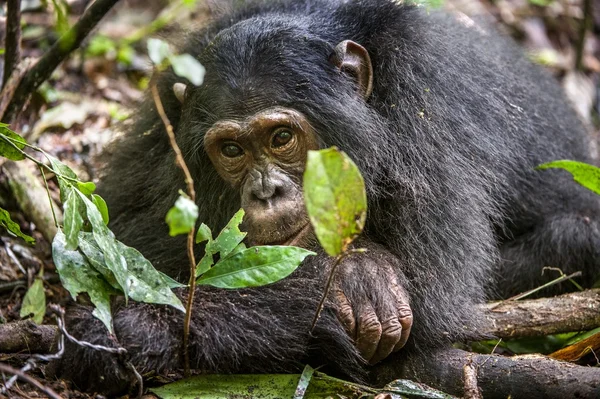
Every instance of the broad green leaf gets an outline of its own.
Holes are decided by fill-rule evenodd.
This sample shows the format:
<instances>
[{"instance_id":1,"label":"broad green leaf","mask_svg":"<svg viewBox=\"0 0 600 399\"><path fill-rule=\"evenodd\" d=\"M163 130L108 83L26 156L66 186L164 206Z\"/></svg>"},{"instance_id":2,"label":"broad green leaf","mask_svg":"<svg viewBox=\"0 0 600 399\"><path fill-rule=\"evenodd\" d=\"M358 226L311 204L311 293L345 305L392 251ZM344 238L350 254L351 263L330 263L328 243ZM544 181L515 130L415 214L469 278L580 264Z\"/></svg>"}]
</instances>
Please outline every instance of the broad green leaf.
<instances>
[{"instance_id":1,"label":"broad green leaf","mask_svg":"<svg viewBox=\"0 0 600 399\"><path fill-rule=\"evenodd\" d=\"M540 165L536 168L541 170L553 168L558 168L563 169L571 173L576 182L599 195L600 193L600 168L595 166L580 162L567 160L559 160Z\"/></svg>"},{"instance_id":2,"label":"broad green leaf","mask_svg":"<svg viewBox=\"0 0 600 399\"><path fill-rule=\"evenodd\" d=\"M297 374L207 375L198 375L171 383L158 388L150 388L151 391L163 399L206 399L229 398L254 398L269 399L292 398L316 399L337 398L357 398L372 399L376 397L383 397L391 399L403 399L409 394L411 398L434 399L450 399L454 397L416 383L404 380L395 380L383 388L373 388L332 377L315 371L313 376L303 396L295 396L301 375Z\"/></svg>"},{"instance_id":3,"label":"broad green leaf","mask_svg":"<svg viewBox=\"0 0 600 399\"><path fill-rule=\"evenodd\" d=\"M198 229L196 235L195 242L197 243L201 243L205 241L212 241L212 234L211 230L206 224L202 223Z\"/></svg>"},{"instance_id":4,"label":"broad green leaf","mask_svg":"<svg viewBox=\"0 0 600 399\"><path fill-rule=\"evenodd\" d=\"M87 195L92 195L96 188L96 185L92 182L84 182L78 181L77 184L78 189L84 194Z\"/></svg>"},{"instance_id":5,"label":"broad green leaf","mask_svg":"<svg viewBox=\"0 0 600 399\"><path fill-rule=\"evenodd\" d=\"M118 241L115 241L117 250L125 259L129 273L128 274L129 298L140 302L162 304L170 305L184 312L185 310L179 299L170 289L184 286L162 273L156 270L148 260L144 258L140 252ZM119 285L116 281L114 275L106 265L105 257L95 240L93 234L82 232L80 235L80 248L93 268L102 274L108 283L118 289Z\"/></svg>"},{"instance_id":6,"label":"broad green leaf","mask_svg":"<svg viewBox=\"0 0 600 399\"><path fill-rule=\"evenodd\" d=\"M106 281L115 289L121 291L121 287L117 281L113 272L108 268L102 251L96 242L91 232L85 232L81 231L78 238L79 242L79 249L85 256L90 265L103 276Z\"/></svg>"},{"instance_id":7,"label":"broad green leaf","mask_svg":"<svg viewBox=\"0 0 600 399\"><path fill-rule=\"evenodd\" d=\"M205 70L204 66L190 54L183 54L179 55L175 55L168 57L175 73L179 76L187 79L196 86L200 86L204 80Z\"/></svg>"},{"instance_id":8,"label":"broad green leaf","mask_svg":"<svg viewBox=\"0 0 600 399\"><path fill-rule=\"evenodd\" d=\"M33 314L32 318L35 323L42 324L46 308L46 300L42 278L36 278L23 299L22 306L20 312L20 317L23 318Z\"/></svg>"},{"instance_id":9,"label":"broad green leaf","mask_svg":"<svg viewBox=\"0 0 600 399\"><path fill-rule=\"evenodd\" d=\"M169 227L169 235L172 236L189 233L194 227L198 216L198 207L194 202L185 195L181 195L176 201L174 206L168 212L166 216L166 221Z\"/></svg>"},{"instance_id":10,"label":"broad green leaf","mask_svg":"<svg viewBox=\"0 0 600 399\"><path fill-rule=\"evenodd\" d=\"M110 332L113 333L112 324L112 318L110 308L110 296L118 294L89 263L83 255L78 251L70 251L66 249L66 238L63 232L59 229L53 241L52 248L52 254L54 262L59 273L62 284L69 292L74 300L80 292L87 292L91 301L96 307L93 313L95 317L101 320Z\"/></svg>"},{"instance_id":11,"label":"broad green leaf","mask_svg":"<svg viewBox=\"0 0 600 399\"><path fill-rule=\"evenodd\" d=\"M92 231L94 239L104 255L106 265L114 275L126 298L129 296L129 287L131 282L128 278L129 276L127 262L123 255L119 250L113 234L105 224L101 214L95 204L79 191L76 191L85 204L88 219L92 227Z\"/></svg>"},{"instance_id":12,"label":"broad green leaf","mask_svg":"<svg viewBox=\"0 0 600 399\"><path fill-rule=\"evenodd\" d=\"M109 217L108 208L106 203L102 197L96 194L91 194L92 202L95 204L102 216L102 218L105 224L108 225L109 221Z\"/></svg>"},{"instance_id":13,"label":"broad green leaf","mask_svg":"<svg viewBox=\"0 0 600 399\"><path fill-rule=\"evenodd\" d=\"M130 282L129 297L139 302L162 304L169 305L183 312L186 311L180 300L173 292L170 287L173 283L165 279L164 275L156 270L152 265L140 252L117 241L117 249L125 258L129 268L130 274L129 278Z\"/></svg>"},{"instance_id":14,"label":"broad green leaf","mask_svg":"<svg viewBox=\"0 0 600 399\"><path fill-rule=\"evenodd\" d=\"M208 271L213 266L214 262L213 254L206 252L196 267L196 277L200 277L200 276Z\"/></svg>"},{"instance_id":15,"label":"broad green leaf","mask_svg":"<svg viewBox=\"0 0 600 399\"><path fill-rule=\"evenodd\" d=\"M75 250L78 246L78 235L83 225L84 220L80 212L83 206L79 197L75 190L70 190L67 200L64 204L64 220L63 218L64 231L66 238L66 246L67 250Z\"/></svg>"},{"instance_id":16,"label":"broad green leaf","mask_svg":"<svg viewBox=\"0 0 600 399\"><path fill-rule=\"evenodd\" d=\"M223 260L235 255L240 252L245 251L243 250L247 249L246 245L242 242L235 247L235 248L229 252L225 258L222 258Z\"/></svg>"},{"instance_id":17,"label":"broad green leaf","mask_svg":"<svg viewBox=\"0 0 600 399\"><path fill-rule=\"evenodd\" d=\"M303 185L305 203L308 214L316 235L321 245L330 256L337 256L346 250L348 246L362 231L366 218L367 202L364 181L357 167L347 155L336 148L331 148L326 150L314 151L309 150Z\"/></svg>"},{"instance_id":18,"label":"broad green leaf","mask_svg":"<svg viewBox=\"0 0 600 399\"><path fill-rule=\"evenodd\" d=\"M248 234L240 231L239 226L241 223L245 213L243 209L240 209L231 219L215 239L206 246L207 247L206 252L209 252L213 254L220 253L221 258L224 258L241 243L246 236Z\"/></svg>"},{"instance_id":19,"label":"broad green leaf","mask_svg":"<svg viewBox=\"0 0 600 399\"><path fill-rule=\"evenodd\" d=\"M8 125L0 123L0 155L8 159L15 161L23 160L25 157L21 151L25 146L26 142L24 138L19 135L8 128Z\"/></svg>"},{"instance_id":20,"label":"broad green leaf","mask_svg":"<svg viewBox=\"0 0 600 399\"><path fill-rule=\"evenodd\" d=\"M313 375L315 370L310 366L306 365L300 377L294 394L293 399L302 399L304 398Z\"/></svg>"},{"instance_id":21,"label":"broad green leaf","mask_svg":"<svg viewBox=\"0 0 600 399\"><path fill-rule=\"evenodd\" d=\"M188 286L177 281L171 277L159 271L158 273L160 274L167 285L168 287L172 289L177 288L183 288Z\"/></svg>"},{"instance_id":22,"label":"broad green leaf","mask_svg":"<svg viewBox=\"0 0 600 399\"><path fill-rule=\"evenodd\" d=\"M219 262L197 280L197 284L231 289L262 286L276 282L286 277L294 271L308 255L315 255L315 253L298 247L286 246L262 246L249 248Z\"/></svg>"},{"instance_id":23,"label":"broad green leaf","mask_svg":"<svg viewBox=\"0 0 600 399\"><path fill-rule=\"evenodd\" d=\"M171 55L169 44L161 40L153 38L149 38L147 42L148 55L155 66L160 66L165 59Z\"/></svg>"},{"instance_id":24,"label":"broad green leaf","mask_svg":"<svg viewBox=\"0 0 600 399\"><path fill-rule=\"evenodd\" d=\"M9 212L1 208L0 209L0 225L6 229L10 232L26 241L27 243L31 244L35 244L35 240L30 236L22 232L19 225L11 219Z\"/></svg>"}]
</instances>

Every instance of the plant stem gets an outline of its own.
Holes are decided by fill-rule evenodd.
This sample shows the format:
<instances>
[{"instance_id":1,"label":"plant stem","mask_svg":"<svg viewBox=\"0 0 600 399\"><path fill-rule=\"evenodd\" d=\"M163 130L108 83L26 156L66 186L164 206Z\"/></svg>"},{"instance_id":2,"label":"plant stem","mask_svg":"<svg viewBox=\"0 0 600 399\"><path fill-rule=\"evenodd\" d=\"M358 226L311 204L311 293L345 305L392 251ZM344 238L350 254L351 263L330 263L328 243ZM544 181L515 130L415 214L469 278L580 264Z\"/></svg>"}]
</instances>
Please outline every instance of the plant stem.
<instances>
[{"instance_id":1,"label":"plant stem","mask_svg":"<svg viewBox=\"0 0 600 399\"><path fill-rule=\"evenodd\" d=\"M3 87L7 83L14 69L19 63L21 59L21 0L8 0L7 5L5 48L5 53L4 57L5 61L3 80Z\"/></svg>"},{"instance_id":2,"label":"plant stem","mask_svg":"<svg viewBox=\"0 0 600 399\"><path fill-rule=\"evenodd\" d=\"M150 85L153 98L159 115L166 129L171 146L174 150L177 164L182 170L185 176L185 181L187 185L187 194L195 204L196 198L193 179L177 143L174 131L169 119L165 112L156 83L157 70L151 80ZM190 364L188 347L189 345L189 334L191 319L191 315L196 283L195 277L196 269L196 262L194 252L194 236L195 230L193 227L187 236L187 251L190 264L190 271L189 290L186 307L186 313L184 323L183 350L184 352L184 372L185 376L190 376Z\"/></svg>"}]
</instances>

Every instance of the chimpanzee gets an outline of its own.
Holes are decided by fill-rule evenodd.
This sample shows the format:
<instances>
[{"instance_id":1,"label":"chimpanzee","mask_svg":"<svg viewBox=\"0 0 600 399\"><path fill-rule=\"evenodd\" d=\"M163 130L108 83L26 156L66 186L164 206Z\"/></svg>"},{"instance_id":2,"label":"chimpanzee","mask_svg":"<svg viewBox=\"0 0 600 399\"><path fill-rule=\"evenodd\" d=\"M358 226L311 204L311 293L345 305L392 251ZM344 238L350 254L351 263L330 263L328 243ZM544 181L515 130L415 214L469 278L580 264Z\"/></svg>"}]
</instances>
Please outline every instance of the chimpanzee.
<instances>
[{"instance_id":1,"label":"chimpanzee","mask_svg":"<svg viewBox=\"0 0 600 399\"><path fill-rule=\"evenodd\" d=\"M192 322L190 355L193 367L206 372L296 372L305 362L326 363L334 370L357 380L364 379L368 363L376 363L396 351L426 355L428 349L479 336L480 318L473 306L489 298L517 293L549 279L541 274L543 266L557 266L567 273L582 269L585 283L591 283L600 263L599 200L563 171L538 171L536 165L561 158L590 162L586 132L551 76L528 62L514 43L486 27L461 25L453 16L389 0L278 0L248 4L199 31L189 32L180 51L194 55L207 68L204 84L196 88L168 71L158 79L161 96L195 181L201 221L219 230L240 206L245 209L249 244L292 244L318 250L303 204L301 182L307 150L337 146L355 160L366 181L369 211L364 234L355 245L369 251L346 258L338 270L335 287L313 333L309 328L332 261L322 253L308 258L294 274L279 283L260 288L233 290L199 287L197 291ZM184 238L169 238L164 219L184 181L151 98L139 110L134 124L111 151L100 190L112 210L112 228L124 242L139 249L160 269L185 281L187 266ZM68 312L68 329L77 337L93 343L125 346L132 364L140 371L182 368L182 313L166 306L132 303L114 306L114 337L81 305ZM86 389L115 393L128 388L135 379L117 356L69 344L57 371Z\"/></svg>"}]
</instances>

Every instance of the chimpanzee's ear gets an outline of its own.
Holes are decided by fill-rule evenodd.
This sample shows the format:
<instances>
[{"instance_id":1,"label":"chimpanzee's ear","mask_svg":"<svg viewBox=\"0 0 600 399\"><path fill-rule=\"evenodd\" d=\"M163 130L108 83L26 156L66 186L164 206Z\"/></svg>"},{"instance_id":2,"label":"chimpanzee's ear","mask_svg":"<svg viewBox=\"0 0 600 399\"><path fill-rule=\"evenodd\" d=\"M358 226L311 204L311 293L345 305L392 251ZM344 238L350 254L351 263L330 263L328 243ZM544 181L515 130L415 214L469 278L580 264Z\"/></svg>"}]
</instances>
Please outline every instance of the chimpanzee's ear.
<instances>
[{"instance_id":1,"label":"chimpanzee's ear","mask_svg":"<svg viewBox=\"0 0 600 399\"><path fill-rule=\"evenodd\" d=\"M356 81L358 85L360 94L366 99L371 95L373 83L373 71L370 57L366 49L356 42L350 40L346 40L339 43L335 48L334 52L329 60L342 71L351 75Z\"/></svg>"},{"instance_id":2,"label":"chimpanzee's ear","mask_svg":"<svg viewBox=\"0 0 600 399\"><path fill-rule=\"evenodd\" d=\"M184 83L175 83L173 86L173 91L177 99L183 104L185 96L186 86Z\"/></svg>"}]
</instances>

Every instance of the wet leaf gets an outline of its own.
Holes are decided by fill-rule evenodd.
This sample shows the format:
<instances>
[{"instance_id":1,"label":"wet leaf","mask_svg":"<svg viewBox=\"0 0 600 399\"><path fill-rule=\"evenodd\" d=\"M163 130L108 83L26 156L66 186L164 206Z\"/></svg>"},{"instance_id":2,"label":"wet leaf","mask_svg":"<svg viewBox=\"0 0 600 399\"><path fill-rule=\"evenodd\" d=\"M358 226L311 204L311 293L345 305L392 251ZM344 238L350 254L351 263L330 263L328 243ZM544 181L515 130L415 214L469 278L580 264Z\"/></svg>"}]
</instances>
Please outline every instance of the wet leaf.
<instances>
[{"instance_id":1,"label":"wet leaf","mask_svg":"<svg viewBox=\"0 0 600 399\"><path fill-rule=\"evenodd\" d=\"M581 185L594 192L600 195L600 168L595 166L580 162L567 160L559 160L540 165L536 168L542 170L553 168L558 168L563 169L572 174L575 181Z\"/></svg>"},{"instance_id":2,"label":"wet leaf","mask_svg":"<svg viewBox=\"0 0 600 399\"><path fill-rule=\"evenodd\" d=\"M189 233L194 227L198 216L198 206L188 197L184 195L181 195L176 201L174 206L168 212L166 216L166 221L169 227L169 235L172 236Z\"/></svg>"},{"instance_id":3,"label":"wet leaf","mask_svg":"<svg viewBox=\"0 0 600 399\"><path fill-rule=\"evenodd\" d=\"M37 277L23 298L22 306L20 312L20 317L23 318L31 315L34 322L38 324L42 324L46 308L46 299L42 279Z\"/></svg>"},{"instance_id":4,"label":"wet leaf","mask_svg":"<svg viewBox=\"0 0 600 399\"><path fill-rule=\"evenodd\" d=\"M334 148L317 151L309 151L303 186L305 202L308 214L316 235L323 248L331 256L337 256L346 250L348 246L362 231L366 218L367 203L365 187L363 179L358 168L346 154Z\"/></svg>"},{"instance_id":5,"label":"wet leaf","mask_svg":"<svg viewBox=\"0 0 600 399\"><path fill-rule=\"evenodd\" d=\"M110 308L110 296L118 294L102 277L102 275L92 267L85 257L78 250L70 251L66 249L66 238L63 232L59 229L53 241L52 248L52 256L60 277L62 284L69 292L75 300L77 295L84 292L88 293L91 301L96 307L93 313L95 317L101 320L112 334L112 318Z\"/></svg>"},{"instance_id":6,"label":"wet leaf","mask_svg":"<svg viewBox=\"0 0 600 399\"><path fill-rule=\"evenodd\" d=\"M75 190L70 190L66 201L63 206L64 210L64 217L63 221L64 229L64 233L66 237L66 246L67 250L75 250L78 246L78 235L83 225L84 220L80 212L83 206L79 197Z\"/></svg>"},{"instance_id":7,"label":"wet leaf","mask_svg":"<svg viewBox=\"0 0 600 399\"><path fill-rule=\"evenodd\" d=\"M261 286L273 283L286 277L294 271L308 255L315 255L315 253L302 248L287 246L261 246L246 249L219 262L197 280L198 284L230 289Z\"/></svg>"},{"instance_id":8,"label":"wet leaf","mask_svg":"<svg viewBox=\"0 0 600 399\"><path fill-rule=\"evenodd\" d=\"M35 244L35 240L30 236L22 232L19 225L11 219L9 212L1 208L0 209L0 225L6 229L10 232L26 241L27 243L31 244Z\"/></svg>"}]
</instances>

